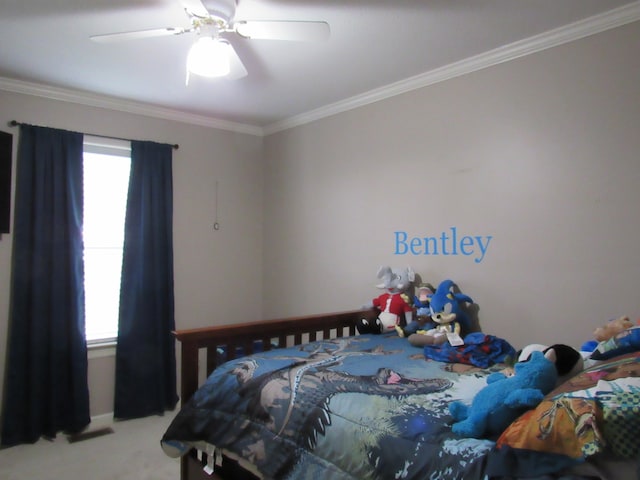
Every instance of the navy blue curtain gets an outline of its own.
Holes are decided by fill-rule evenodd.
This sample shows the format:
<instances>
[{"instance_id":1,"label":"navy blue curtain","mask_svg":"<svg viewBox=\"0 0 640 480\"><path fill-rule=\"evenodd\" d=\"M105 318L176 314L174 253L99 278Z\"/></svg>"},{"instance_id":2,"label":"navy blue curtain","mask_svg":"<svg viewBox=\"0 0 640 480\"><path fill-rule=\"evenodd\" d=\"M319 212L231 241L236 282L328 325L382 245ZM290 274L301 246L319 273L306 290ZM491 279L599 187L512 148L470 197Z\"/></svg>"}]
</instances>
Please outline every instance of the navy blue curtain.
<instances>
[{"instance_id":1,"label":"navy blue curtain","mask_svg":"<svg viewBox=\"0 0 640 480\"><path fill-rule=\"evenodd\" d=\"M116 379L114 416L121 419L141 417L153 414L162 414L165 410L174 408L178 400L176 384L175 342L170 332L175 328L174 315L173 241L172 232L173 200L172 183L172 146L150 142L132 141L131 170L125 225L118 337L116 352Z\"/></svg>"},{"instance_id":2,"label":"navy blue curtain","mask_svg":"<svg viewBox=\"0 0 640 480\"><path fill-rule=\"evenodd\" d=\"M7 364L2 419L2 446L38 441L41 436L54 437L59 431L78 432L90 422L87 377L87 355L84 324L84 280L82 226L83 190L83 134L27 125L21 125L16 172L16 184Z\"/></svg>"}]
</instances>

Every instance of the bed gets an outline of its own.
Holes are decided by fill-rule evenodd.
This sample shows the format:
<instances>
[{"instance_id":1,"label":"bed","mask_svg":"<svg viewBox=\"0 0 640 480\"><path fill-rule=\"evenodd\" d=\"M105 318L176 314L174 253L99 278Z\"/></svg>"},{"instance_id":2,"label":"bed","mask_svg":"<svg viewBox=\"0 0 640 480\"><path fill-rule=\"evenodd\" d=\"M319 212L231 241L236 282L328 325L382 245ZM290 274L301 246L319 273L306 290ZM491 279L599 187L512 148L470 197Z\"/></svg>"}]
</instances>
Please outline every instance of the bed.
<instances>
[{"instance_id":1,"label":"bed","mask_svg":"<svg viewBox=\"0 0 640 480\"><path fill-rule=\"evenodd\" d=\"M182 407L160 441L166 454L181 458L181 480L274 478L301 480L315 478L343 480L400 478L415 479L558 478L571 472L572 478L636 478L636 459L619 455L612 461L603 430L603 411L597 398L603 387L599 382L627 378L640 376L640 356L635 351L593 366L547 396L539 408L530 410L498 438L461 438L452 433L448 405L452 400L470 401L485 384L487 375L505 368L503 361L511 354L507 341L485 334L479 348L441 361L427 359L424 351L394 334L356 335L355 322L363 316L372 316L376 313L361 310L179 331L174 333L181 346L181 387ZM626 398L627 418L634 418L633 399ZM619 400L611 401L612 388L610 384L609 406L618 405ZM590 399L575 393L587 390ZM576 441L566 442L569 435Z\"/></svg>"}]
</instances>

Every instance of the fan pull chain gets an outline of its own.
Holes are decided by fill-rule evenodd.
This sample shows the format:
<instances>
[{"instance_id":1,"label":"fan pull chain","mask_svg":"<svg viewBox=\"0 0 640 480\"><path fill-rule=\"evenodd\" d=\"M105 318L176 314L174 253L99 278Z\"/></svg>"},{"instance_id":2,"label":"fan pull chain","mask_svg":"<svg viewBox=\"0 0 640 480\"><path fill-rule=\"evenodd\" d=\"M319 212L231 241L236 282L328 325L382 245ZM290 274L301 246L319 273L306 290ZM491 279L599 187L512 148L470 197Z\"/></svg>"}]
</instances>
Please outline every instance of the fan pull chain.
<instances>
[{"instance_id":1,"label":"fan pull chain","mask_svg":"<svg viewBox=\"0 0 640 480\"><path fill-rule=\"evenodd\" d=\"M220 229L220 225L218 221L218 181L215 182L214 197L214 220L213 227L216 231Z\"/></svg>"}]
</instances>

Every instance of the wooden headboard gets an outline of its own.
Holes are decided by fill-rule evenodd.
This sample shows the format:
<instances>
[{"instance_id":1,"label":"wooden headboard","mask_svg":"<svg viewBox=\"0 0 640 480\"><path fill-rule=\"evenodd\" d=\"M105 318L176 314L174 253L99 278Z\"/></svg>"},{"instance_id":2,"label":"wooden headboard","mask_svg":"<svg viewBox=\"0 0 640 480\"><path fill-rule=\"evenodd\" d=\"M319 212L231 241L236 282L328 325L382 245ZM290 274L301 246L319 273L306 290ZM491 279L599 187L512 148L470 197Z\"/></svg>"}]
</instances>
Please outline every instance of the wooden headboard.
<instances>
[{"instance_id":1,"label":"wooden headboard","mask_svg":"<svg viewBox=\"0 0 640 480\"><path fill-rule=\"evenodd\" d=\"M207 376L222 362L235 358L240 350L244 354L252 354L256 349L267 350L306 343L316 340L354 335L356 331L356 321L362 318L375 319L375 312L371 310L354 310L342 312L294 317L279 319L249 322L235 324L173 331L174 335L181 345L181 400L183 404L190 398L199 386L199 374L204 366ZM200 365L199 354L201 349L206 349L206 365Z\"/></svg>"}]
</instances>

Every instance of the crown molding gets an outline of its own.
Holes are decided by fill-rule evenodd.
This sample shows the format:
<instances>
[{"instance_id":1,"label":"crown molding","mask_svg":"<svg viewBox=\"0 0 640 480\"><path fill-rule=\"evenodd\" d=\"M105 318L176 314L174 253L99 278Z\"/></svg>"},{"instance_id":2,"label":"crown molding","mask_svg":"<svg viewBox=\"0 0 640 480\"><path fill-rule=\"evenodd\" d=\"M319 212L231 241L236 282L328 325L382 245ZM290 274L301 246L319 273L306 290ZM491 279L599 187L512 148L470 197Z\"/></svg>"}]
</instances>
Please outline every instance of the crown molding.
<instances>
[{"instance_id":1,"label":"crown molding","mask_svg":"<svg viewBox=\"0 0 640 480\"><path fill-rule=\"evenodd\" d=\"M495 49L406 79L296 116L264 126L264 135L269 135L386 99L404 93L460 76L570 42L640 20L640 0L625 6L519 41Z\"/></svg>"},{"instance_id":2,"label":"crown molding","mask_svg":"<svg viewBox=\"0 0 640 480\"><path fill-rule=\"evenodd\" d=\"M84 105L108 109L190 124L258 136L263 136L263 129L256 126L238 123L197 115L136 102L128 101L112 97L56 87L35 83L0 77L0 90L2 90Z\"/></svg>"}]
</instances>

